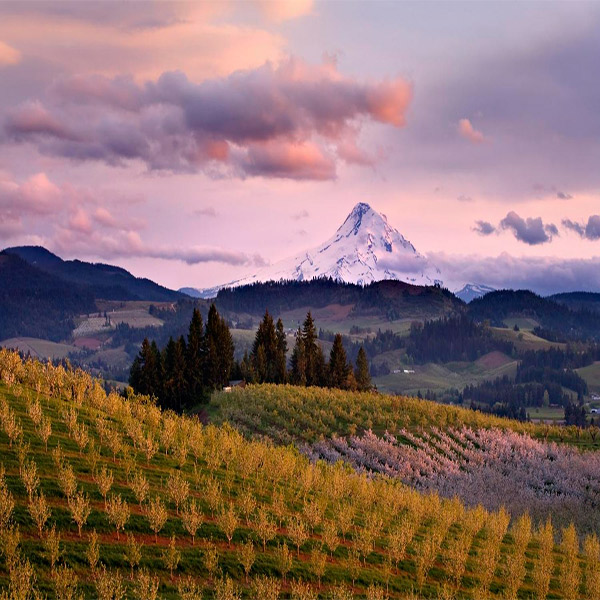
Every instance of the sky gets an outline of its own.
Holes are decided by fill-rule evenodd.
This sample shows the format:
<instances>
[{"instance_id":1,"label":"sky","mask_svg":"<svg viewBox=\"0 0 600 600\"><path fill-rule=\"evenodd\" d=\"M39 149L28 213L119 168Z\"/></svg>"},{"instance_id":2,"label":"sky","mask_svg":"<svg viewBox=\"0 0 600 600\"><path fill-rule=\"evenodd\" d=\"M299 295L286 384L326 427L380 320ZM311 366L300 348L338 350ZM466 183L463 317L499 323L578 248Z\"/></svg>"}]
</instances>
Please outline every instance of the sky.
<instances>
[{"instance_id":1,"label":"sky","mask_svg":"<svg viewBox=\"0 0 600 600\"><path fill-rule=\"evenodd\" d=\"M29 2L0 1L0 247L39 243L62 257L113 263L170 287L210 287L250 275L261 267L318 245L332 235L357 202L368 202L440 269L445 283L453 290L468 282L546 292L600 289L600 2L321 2L313 0L220 2Z\"/></svg>"}]
</instances>

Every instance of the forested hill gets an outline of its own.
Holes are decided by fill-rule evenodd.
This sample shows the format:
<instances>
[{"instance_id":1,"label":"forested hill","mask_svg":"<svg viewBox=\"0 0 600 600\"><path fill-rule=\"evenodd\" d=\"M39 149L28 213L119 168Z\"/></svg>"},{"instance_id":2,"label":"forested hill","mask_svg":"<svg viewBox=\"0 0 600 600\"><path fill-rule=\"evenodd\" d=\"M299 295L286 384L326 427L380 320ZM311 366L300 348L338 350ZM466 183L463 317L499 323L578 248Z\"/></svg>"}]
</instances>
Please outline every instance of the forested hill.
<instances>
[{"instance_id":1,"label":"forested hill","mask_svg":"<svg viewBox=\"0 0 600 600\"><path fill-rule=\"evenodd\" d=\"M392 320L407 316L416 317L420 315L424 317L440 315L464 308L464 303L447 290L439 287L428 287L414 286L403 282L390 280L374 282L365 287L324 278L307 281L288 281L259 283L233 288L221 289L217 296L216 303L220 310L257 314L263 314L267 307L273 314L304 307L318 308L334 304L345 305L353 305L353 314L380 314Z\"/></svg>"},{"instance_id":2,"label":"forested hill","mask_svg":"<svg viewBox=\"0 0 600 600\"><path fill-rule=\"evenodd\" d=\"M24 246L20 247L7 248L5 252L18 256L26 262L40 270L55 276L70 284L74 283L87 287L94 298L100 298L108 300L145 300L157 302L168 301L174 301L184 296L180 293L162 286L146 278L137 278L124 269L116 266L98 263L90 263L78 260L64 260L42 247L36 246Z\"/></svg>"},{"instance_id":3,"label":"forested hill","mask_svg":"<svg viewBox=\"0 0 600 600\"><path fill-rule=\"evenodd\" d=\"M471 317L478 321L488 320L493 326L504 326L504 320L509 317L514 316L528 317L538 322L539 326L535 332L546 338L549 331L561 335L568 339L600 339L600 313L582 308L572 308L551 298L544 298L532 292L525 290L502 290L489 293L482 297L474 300L468 305L468 310Z\"/></svg>"},{"instance_id":4,"label":"forested hill","mask_svg":"<svg viewBox=\"0 0 600 600\"><path fill-rule=\"evenodd\" d=\"M558 303L565 305L572 309L583 309L600 313L600 293L586 292L571 292L553 295L548 298Z\"/></svg>"},{"instance_id":5,"label":"forested hill","mask_svg":"<svg viewBox=\"0 0 600 600\"><path fill-rule=\"evenodd\" d=\"M0 251L0 340L19 335L44 338L58 341L68 336L73 327L73 315L95 310L94 297L90 289L72 283L68 284L63 280L36 267L29 264L17 255Z\"/></svg>"}]
</instances>

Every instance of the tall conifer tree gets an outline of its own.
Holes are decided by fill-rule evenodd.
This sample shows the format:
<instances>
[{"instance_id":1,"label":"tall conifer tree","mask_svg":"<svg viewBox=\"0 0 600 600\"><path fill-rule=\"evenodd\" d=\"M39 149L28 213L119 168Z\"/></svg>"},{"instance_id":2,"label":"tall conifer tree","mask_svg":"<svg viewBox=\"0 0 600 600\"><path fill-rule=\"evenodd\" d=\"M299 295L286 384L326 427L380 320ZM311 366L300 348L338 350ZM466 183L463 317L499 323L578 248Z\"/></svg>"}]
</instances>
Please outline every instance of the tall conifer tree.
<instances>
[{"instance_id":1,"label":"tall conifer tree","mask_svg":"<svg viewBox=\"0 0 600 600\"><path fill-rule=\"evenodd\" d=\"M338 332L335 336L330 355L329 366L329 384L331 387L343 389L347 387L348 383L348 375L350 370L348 365L347 356L342 341L342 336Z\"/></svg>"},{"instance_id":2,"label":"tall conifer tree","mask_svg":"<svg viewBox=\"0 0 600 600\"><path fill-rule=\"evenodd\" d=\"M234 346L232 337L226 322L218 313L215 305L213 303L209 309L205 337L206 358L205 369L205 380L208 386L212 389L220 389L228 384L230 375L233 365Z\"/></svg>"},{"instance_id":3,"label":"tall conifer tree","mask_svg":"<svg viewBox=\"0 0 600 600\"><path fill-rule=\"evenodd\" d=\"M356 361L355 376L357 387L359 391L366 391L371 389L371 379L367 357L366 353L362 345L358 352Z\"/></svg>"},{"instance_id":4,"label":"tall conifer tree","mask_svg":"<svg viewBox=\"0 0 600 600\"><path fill-rule=\"evenodd\" d=\"M185 361L185 377L187 390L188 401L192 403L196 402L202 398L205 384L204 379L205 345L203 321L200 311L195 307L189 327Z\"/></svg>"},{"instance_id":5,"label":"tall conifer tree","mask_svg":"<svg viewBox=\"0 0 600 600\"><path fill-rule=\"evenodd\" d=\"M275 364L275 383L285 383L287 379L287 343L286 336L282 320L279 318L276 325L276 334L277 348Z\"/></svg>"},{"instance_id":6,"label":"tall conifer tree","mask_svg":"<svg viewBox=\"0 0 600 600\"><path fill-rule=\"evenodd\" d=\"M305 377L307 386L320 385L322 376L322 366L324 362L320 348L317 342L317 335L315 325L310 311L309 311L303 324L302 333L302 342L304 347L305 363Z\"/></svg>"},{"instance_id":7,"label":"tall conifer tree","mask_svg":"<svg viewBox=\"0 0 600 600\"><path fill-rule=\"evenodd\" d=\"M272 317L267 310L257 330L251 354L255 377L259 383L266 382L274 382L275 378L277 359L278 342L275 328Z\"/></svg>"},{"instance_id":8,"label":"tall conifer tree","mask_svg":"<svg viewBox=\"0 0 600 600\"><path fill-rule=\"evenodd\" d=\"M295 345L292 353L291 362L291 370L290 377L293 384L302 386L306 385L306 360L304 344L302 333L302 330L299 328L296 334Z\"/></svg>"}]
</instances>

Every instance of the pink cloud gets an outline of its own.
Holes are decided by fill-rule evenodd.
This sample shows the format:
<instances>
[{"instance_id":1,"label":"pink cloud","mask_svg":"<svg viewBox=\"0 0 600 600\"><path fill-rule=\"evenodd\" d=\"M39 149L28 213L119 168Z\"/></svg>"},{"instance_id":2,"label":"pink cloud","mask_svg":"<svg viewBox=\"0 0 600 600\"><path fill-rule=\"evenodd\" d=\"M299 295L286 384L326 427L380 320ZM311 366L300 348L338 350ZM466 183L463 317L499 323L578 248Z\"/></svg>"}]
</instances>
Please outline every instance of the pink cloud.
<instances>
[{"instance_id":1,"label":"pink cloud","mask_svg":"<svg viewBox=\"0 0 600 600\"><path fill-rule=\"evenodd\" d=\"M77 209L74 214L71 215L68 222L70 228L81 233L88 234L92 232L92 224L90 219L88 215L81 209Z\"/></svg>"},{"instance_id":2,"label":"pink cloud","mask_svg":"<svg viewBox=\"0 0 600 600\"><path fill-rule=\"evenodd\" d=\"M313 10L314 4L313 0L255 0L263 15L269 20L277 23L309 15Z\"/></svg>"},{"instance_id":3,"label":"pink cloud","mask_svg":"<svg viewBox=\"0 0 600 600\"><path fill-rule=\"evenodd\" d=\"M36 215L47 215L59 210L63 205L61 190L43 173L39 173L20 184L10 179L0 180L0 208L10 214L20 216L27 214Z\"/></svg>"},{"instance_id":4,"label":"pink cloud","mask_svg":"<svg viewBox=\"0 0 600 600\"><path fill-rule=\"evenodd\" d=\"M23 225L22 220L18 217L7 214L0 214L0 236L4 239L8 239L13 237L19 234L23 231Z\"/></svg>"},{"instance_id":5,"label":"pink cloud","mask_svg":"<svg viewBox=\"0 0 600 600\"><path fill-rule=\"evenodd\" d=\"M322 180L336 178L336 159L369 166L376 160L357 146L356 140L363 124L369 120L401 128L405 123L405 115L412 97L412 86L400 78L376 83L363 83L341 75L332 61L314 66L297 59L289 59L277 65L268 63L257 69L236 72L229 77L208 79L196 85L180 72L165 73L157 81L139 85L127 77L108 79L97 75L67 79L55 85L45 104L29 103L12 112L5 124L6 134L18 141L27 140L37 143L40 152L80 160L97 160L112 165L121 165L133 160L142 161L149 169L187 172L220 170L218 174L257 175L285 178ZM331 146L338 150L332 155Z\"/></svg>"},{"instance_id":6,"label":"pink cloud","mask_svg":"<svg viewBox=\"0 0 600 600\"><path fill-rule=\"evenodd\" d=\"M251 146L246 159L243 162L243 170L250 175L261 175L265 177L283 177L299 180L305 179L318 180L326 180L335 178L335 163L332 157L326 155L321 147L308 142L302 143L271 142L263 144L256 144Z\"/></svg>"},{"instance_id":7,"label":"pink cloud","mask_svg":"<svg viewBox=\"0 0 600 600\"><path fill-rule=\"evenodd\" d=\"M481 131L475 129L468 118L464 118L459 120L458 127L458 132L462 137L475 144L479 144L488 140Z\"/></svg>"},{"instance_id":8,"label":"pink cloud","mask_svg":"<svg viewBox=\"0 0 600 600\"><path fill-rule=\"evenodd\" d=\"M385 81L372 87L367 94L367 101L371 115L375 120L385 123L400 127L405 125L405 115L413 96L412 85L400 78L398 79Z\"/></svg>"},{"instance_id":9,"label":"pink cloud","mask_svg":"<svg viewBox=\"0 0 600 600\"><path fill-rule=\"evenodd\" d=\"M64 125L44 107L40 101L36 101L25 103L19 107L9 112L5 124L6 131L18 139L37 134L51 136L60 139L67 139L70 137Z\"/></svg>"},{"instance_id":10,"label":"pink cloud","mask_svg":"<svg viewBox=\"0 0 600 600\"><path fill-rule=\"evenodd\" d=\"M19 51L0 40L0 67L13 65L18 63L21 59L21 54Z\"/></svg>"},{"instance_id":11,"label":"pink cloud","mask_svg":"<svg viewBox=\"0 0 600 600\"><path fill-rule=\"evenodd\" d=\"M123 230L107 235L96 230L88 233L78 228L60 228L56 236L47 242L54 251L77 255L99 257L103 259L130 258L150 258L183 262L189 265L205 263L219 263L237 266L248 265L262 266L265 260L258 254L252 255L226 248L199 246L183 247L165 244L151 244L144 242L138 232L129 230Z\"/></svg>"},{"instance_id":12,"label":"pink cloud","mask_svg":"<svg viewBox=\"0 0 600 600\"><path fill-rule=\"evenodd\" d=\"M94 213L94 220L100 224L106 227L114 228L118 226L117 222L113 215L104 207L98 207Z\"/></svg>"},{"instance_id":13,"label":"pink cloud","mask_svg":"<svg viewBox=\"0 0 600 600\"><path fill-rule=\"evenodd\" d=\"M2 8L0 23L0 38L18 49L25 55L34 56L52 65L59 65L64 72L79 73L98 73L110 77L124 73L133 73L139 81L149 78L155 78L166 70L181 69L195 78L228 75L236 70L254 68L268 60L276 60L282 57L286 41L278 32L247 24L226 23L223 18L235 8L232 2L166 2L148 3L142 11L137 3L114 3L109 10L95 2L66 2L56 6L52 3L20 2Z\"/></svg>"}]
</instances>

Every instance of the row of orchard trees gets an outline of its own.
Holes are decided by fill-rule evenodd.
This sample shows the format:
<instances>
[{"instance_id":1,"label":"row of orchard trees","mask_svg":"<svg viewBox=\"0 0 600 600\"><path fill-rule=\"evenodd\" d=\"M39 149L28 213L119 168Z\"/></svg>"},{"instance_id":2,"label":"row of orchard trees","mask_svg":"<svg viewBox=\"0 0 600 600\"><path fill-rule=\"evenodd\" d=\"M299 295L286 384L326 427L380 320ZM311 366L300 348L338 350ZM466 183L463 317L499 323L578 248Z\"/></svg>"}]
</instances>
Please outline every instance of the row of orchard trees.
<instances>
[{"instance_id":1,"label":"row of orchard trees","mask_svg":"<svg viewBox=\"0 0 600 600\"><path fill-rule=\"evenodd\" d=\"M162 407L180 412L184 405L205 400L213 390L219 389L228 384L234 363L234 346L231 334L225 320L219 315L213 303L209 309L206 326L198 309L194 309L188 332L187 340L182 336L175 341L172 337L162 352L154 341L144 340L140 351L131 366L129 384L138 393L155 397Z\"/></svg>"},{"instance_id":2,"label":"row of orchard trees","mask_svg":"<svg viewBox=\"0 0 600 600\"><path fill-rule=\"evenodd\" d=\"M319 342L313 318L309 311L303 324L296 333L289 372L287 366L287 344L285 330L280 318L275 325L271 315L266 311L257 331L250 355L245 354L240 364L240 371L245 380L255 383L292 383L296 385L328 387L350 390L366 391L371 388L371 382L367 358L363 347L359 350L355 368L348 360L340 333L335 336L329 358L327 363Z\"/></svg>"},{"instance_id":3,"label":"row of orchard trees","mask_svg":"<svg viewBox=\"0 0 600 600\"><path fill-rule=\"evenodd\" d=\"M124 557L122 567L137 572L135 597L155 600L158 588L157 578L138 568L144 561L140 542L128 528L132 512L140 506L145 526L138 519L134 530L151 531L155 536L178 523L200 550L207 584L220 600L239 598L240 580L233 582L237 568L228 568L234 556L248 578L263 554L279 580L256 579L251 598L277 598L283 586L299 600L313 599L325 578L332 598L344 598L338 583L372 582L366 593L371 600L382 600L386 589L407 588L398 579L409 577L426 596L477 597L531 595L542 600L549 596L571 599L600 597L600 549L595 535L585 538L582 555L579 539L572 525L562 530L560 547L554 545L554 529L549 521L534 529L526 514L512 524L505 510L490 513L480 508L467 510L458 500L442 501L435 495L424 496L386 479L371 479L339 465L310 464L291 450L245 440L232 429L201 426L197 421L162 412L145 398L108 395L87 376L37 363L23 363L18 356L0 350L0 378L11 387L12 395L0 403L0 419L6 460L19 468L0 477L0 526L9 581L9 598L30 598L17 592L33 581L34 569L19 547L19 532L12 517L17 505L25 505L33 528L41 539L55 571L54 583L61 598L75 598L76 585L68 596L62 587L75 580L72 566L61 560L60 526L65 527L64 517L53 522L55 506L67 509L80 535L90 534L86 555L98 599L123 598L123 574L102 567L102 555L116 563L115 540L97 534L86 525L93 513L103 513L115 532ZM172 536L162 553L164 568L174 574L195 553ZM202 598L198 579L178 578L181 598ZM45 464L42 447L51 455L55 470L43 472L37 466ZM206 540L208 531L218 532L221 544ZM51 434L45 438L43 420L50 419ZM82 394L72 397L69 384L80 387ZM86 474L91 472L97 491L90 489ZM61 495L44 482L57 480ZM21 510L19 517L22 526L29 525ZM219 569L229 569L225 577L218 578ZM77 561L80 577L87 577Z\"/></svg>"}]
</instances>

